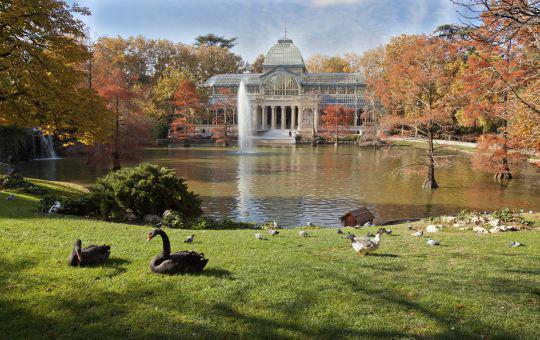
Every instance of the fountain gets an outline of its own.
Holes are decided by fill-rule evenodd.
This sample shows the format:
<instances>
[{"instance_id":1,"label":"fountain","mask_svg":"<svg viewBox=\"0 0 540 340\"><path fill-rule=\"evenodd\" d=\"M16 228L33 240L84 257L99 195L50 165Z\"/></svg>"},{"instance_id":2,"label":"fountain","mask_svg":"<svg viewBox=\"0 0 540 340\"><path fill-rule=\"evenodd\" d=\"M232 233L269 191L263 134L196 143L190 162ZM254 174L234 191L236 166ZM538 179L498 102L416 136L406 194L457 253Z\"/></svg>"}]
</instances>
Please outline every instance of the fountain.
<instances>
[{"instance_id":1,"label":"fountain","mask_svg":"<svg viewBox=\"0 0 540 340\"><path fill-rule=\"evenodd\" d=\"M40 133L39 135L40 139L40 158L43 159L56 159L57 157L54 147L53 139L52 135L44 135Z\"/></svg>"},{"instance_id":2,"label":"fountain","mask_svg":"<svg viewBox=\"0 0 540 340\"><path fill-rule=\"evenodd\" d=\"M237 102L238 120L238 144L242 153L249 152L251 148L252 144L253 130L253 120L251 116L251 110L249 101L248 94L246 87L243 81L241 81L238 92Z\"/></svg>"}]
</instances>

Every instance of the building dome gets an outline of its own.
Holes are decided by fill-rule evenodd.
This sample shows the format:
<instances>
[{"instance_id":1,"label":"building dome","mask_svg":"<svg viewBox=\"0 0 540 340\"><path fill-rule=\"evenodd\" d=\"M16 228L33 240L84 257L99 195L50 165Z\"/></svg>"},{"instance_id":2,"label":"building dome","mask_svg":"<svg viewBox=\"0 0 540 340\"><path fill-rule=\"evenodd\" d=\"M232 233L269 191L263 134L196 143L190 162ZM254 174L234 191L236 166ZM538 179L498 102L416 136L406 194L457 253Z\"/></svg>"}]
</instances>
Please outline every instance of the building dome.
<instances>
[{"instance_id":1,"label":"building dome","mask_svg":"<svg viewBox=\"0 0 540 340\"><path fill-rule=\"evenodd\" d=\"M304 66L304 61L302 57L301 53L298 47L294 44L292 40L286 36L278 40L278 43L271 47L267 53L264 61L263 66L277 66L281 65L288 66Z\"/></svg>"}]
</instances>

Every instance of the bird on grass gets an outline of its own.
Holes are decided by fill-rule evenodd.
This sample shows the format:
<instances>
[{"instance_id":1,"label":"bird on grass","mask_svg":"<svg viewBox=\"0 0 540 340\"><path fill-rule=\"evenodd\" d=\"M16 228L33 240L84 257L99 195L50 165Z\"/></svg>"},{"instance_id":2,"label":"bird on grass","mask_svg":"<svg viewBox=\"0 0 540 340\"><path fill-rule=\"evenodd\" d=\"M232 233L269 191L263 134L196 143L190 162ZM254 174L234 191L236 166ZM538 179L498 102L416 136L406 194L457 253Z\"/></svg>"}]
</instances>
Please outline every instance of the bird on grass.
<instances>
[{"instance_id":1,"label":"bird on grass","mask_svg":"<svg viewBox=\"0 0 540 340\"><path fill-rule=\"evenodd\" d=\"M412 236L419 237L423 236L423 231L417 231L414 233L410 235Z\"/></svg>"},{"instance_id":2,"label":"bird on grass","mask_svg":"<svg viewBox=\"0 0 540 340\"><path fill-rule=\"evenodd\" d=\"M189 236L184 240L184 243L191 243L195 240L194 239L195 234L193 234Z\"/></svg>"},{"instance_id":3,"label":"bird on grass","mask_svg":"<svg viewBox=\"0 0 540 340\"><path fill-rule=\"evenodd\" d=\"M278 229L279 227L278 223L274 220L273 223L273 227L274 229Z\"/></svg>"},{"instance_id":4,"label":"bird on grass","mask_svg":"<svg viewBox=\"0 0 540 340\"><path fill-rule=\"evenodd\" d=\"M11 194L10 193L6 199L9 201L14 200L15 199L15 195Z\"/></svg>"},{"instance_id":5,"label":"bird on grass","mask_svg":"<svg viewBox=\"0 0 540 340\"><path fill-rule=\"evenodd\" d=\"M359 239L354 235L350 233L345 237L352 241L351 242L352 247L357 254L358 255L365 255L378 249L380 244L380 240L381 232L377 232L377 235L372 239Z\"/></svg>"},{"instance_id":6,"label":"bird on grass","mask_svg":"<svg viewBox=\"0 0 540 340\"><path fill-rule=\"evenodd\" d=\"M371 223L369 222L367 222L362 226L367 227L371 226Z\"/></svg>"},{"instance_id":7,"label":"bird on grass","mask_svg":"<svg viewBox=\"0 0 540 340\"><path fill-rule=\"evenodd\" d=\"M343 234L343 232L339 227L337 230L337 234Z\"/></svg>"},{"instance_id":8,"label":"bird on grass","mask_svg":"<svg viewBox=\"0 0 540 340\"><path fill-rule=\"evenodd\" d=\"M388 234L388 235L392 234L392 230L390 229L386 229L386 234Z\"/></svg>"},{"instance_id":9,"label":"bird on grass","mask_svg":"<svg viewBox=\"0 0 540 340\"><path fill-rule=\"evenodd\" d=\"M279 231L273 229L269 229L268 232L271 236L274 236L279 234Z\"/></svg>"},{"instance_id":10,"label":"bird on grass","mask_svg":"<svg viewBox=\"0 0 540 340\"><path fill-rule=\"evenodd\" d=\"M68 265L78 267L90 266L99 265L105 263L109 259L110 253L110 246L106 245L91 245L83 249L81 240L77 239L74 245L73 250L71 254L68 258Z\"/></svg>"},{"instance_id":11,"label":"bird on grass","mask_svg":"<svg viewBox=\"0 0 540 340\"><path fill-rule=\"evenodd\" d=\"M373 238L376 236L370 232L368 232L366 236L368 238ZM379 229L378 234L380 231Z\"/></svg>"},{"instance_id":12,"label":"bird on grass","mask_svg":"<svg viewBox=\"0 0 540 340\"><path fill-rule=\"evenodd\" d=\"M408 225L407 227L410 232L411 230L412 232L413 228L412 224L408 224Z\"/></svg>"},{"instance_id":13,"label":"bird on grass","mask_svg":"<svg viewBox=\"0 0 540 340\"><path fill-rule=\"evenodd\" d=\"M440 241L432 239L428 239L427 242L428 245L433 246L440 245Z\"/></svg>"},{"instance_id":14,"label":"bird on grass","mask_svg":"<svg viewBox=\"0 0 540 340\"><path fill-rule=\"evenodd\" d=\"M311 222L307 222L307 226L310 227L312 226L312 223Z\"/></svg>"},{"instance_id":15,"label":"bird on grass","mask_svg":"<svg viewBox=\"0 0 540 340\"><path fill-rule=\"evenodd\" d=\"M266 238L260 233L256 233L255 236L256 239L261 240L266 240Z\"/></svg>"},{"instance_id":16,"label":"bird on grass","mask_svg":"<svg viewBox=\"0 0 540 340\"><path fill-rule=\"evenodd\" d=\"M309 236L307 232L303 230L300 230L298 234L302 237L307 237Z\"/></svg>"},{"instance_id":17,"label":"bird on grass","mask_svg":"<svg viewBox=\"0 0 540 340\"><path fill-rule=\"evenodd\" d=\"M509 246L510 247L516 247L525 246L525 245L519 242L515 241L514 241L510 243Z\"/></svg>"}]
</instances>

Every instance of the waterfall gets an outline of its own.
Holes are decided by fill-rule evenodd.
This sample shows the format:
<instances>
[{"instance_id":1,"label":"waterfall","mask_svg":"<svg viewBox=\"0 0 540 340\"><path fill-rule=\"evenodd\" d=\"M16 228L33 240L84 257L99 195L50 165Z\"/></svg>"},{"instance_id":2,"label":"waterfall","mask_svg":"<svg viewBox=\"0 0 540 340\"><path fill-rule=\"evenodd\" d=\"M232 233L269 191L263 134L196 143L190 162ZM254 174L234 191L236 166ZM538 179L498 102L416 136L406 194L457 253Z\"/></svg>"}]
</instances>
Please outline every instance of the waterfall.
<instances>
[{"instance_id":1,"label":"waterfall","mask_svg":"<svg viewBox=\"0 0 540 340\"><path fill-rule=\"evenodd\" d=\"M57 158L56 151L55 153L53 139L52 135L46 135L40 134L40 158L47 159L53 159Z\"/></svg>"},{"instance_id":2,"label":"waterfall","mask_svg":"<svg viewBox=\"0 0 540 340\"><path fill-rule=\"evenodd\" d=\"M252 144L253 128L253 120L251 116L251 111L247 89L242 79L239 87L237 101L238 123L238 144L240 148L241 152L248 152L250 149Z\"/></svg>"}]
</instances>

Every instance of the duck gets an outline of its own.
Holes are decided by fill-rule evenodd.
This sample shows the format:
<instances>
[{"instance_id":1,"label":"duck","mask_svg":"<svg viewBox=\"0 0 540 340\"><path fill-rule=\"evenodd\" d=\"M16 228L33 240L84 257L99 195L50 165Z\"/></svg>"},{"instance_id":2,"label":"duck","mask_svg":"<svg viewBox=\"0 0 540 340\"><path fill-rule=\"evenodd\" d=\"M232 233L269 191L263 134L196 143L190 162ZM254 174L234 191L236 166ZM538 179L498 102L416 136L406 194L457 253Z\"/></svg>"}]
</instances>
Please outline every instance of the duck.
<instances>
[{"instance_id":1,"label":"duck","mask_svg":"<svg viewBox=\"0 0 540 340\"><path fill-rule=\"evenodd\" d=\"M432 239L428 239L427 242L428 245L433 246L440 245L440 241Z\"/></svg>"},{"instance_id":2,"label":"duck","mask_svg":"<svg viewBox=\"0 0 540 340\"><path fill-rule=\"evenodd\" d=\"M410 235L412 236L419 237L423 236L423 231L419 230L421 231L417 231L414 233Z\"/></svg>"},{"instance_id":3,"label":"duck","mask_svg":"<svg viewBox=\"0 0 540 340\"><path fill-rule=\"evenodd\" d=\"M91 245L83 249L81 239L76 239L72 252L69 256L67 260L69 266L79 267L92 266L99 265L105 263L109 259L110 253L110 246L106 245Z\"/></svg>"},{"instance_id":4,"label":"duck","mask_svg":"<svg viewBox=\"0 0 540 340\"><path fill-rule=\"evenodd\" d=\"M170 275L184 273L201 273L208 262L203 253L198 253L194 251L182 251L171 254L170 243L169 239L166 233L161 229L156 228L149 233L147 237L147 243L157 235L161 236L163 244L163 252L153 258L150 263L150 268L152 272L160 274L168 274Z\"/></svg>"},{"instance_id":5,"label":"duck","mask_svg":"<svg viewBox=\"0 0 540 340\"><path fill-rule=\"evenodd\" d=\"M392 230L390 229L386 229L386 234L391 235L392 234Z\"/></svg>"},{"instance_id":6,"label":"duck","mask_svg":"<svg viewBox=\"0 0 540 340\"><path fill-rule=\"evenodd\" d=\"M365 255L378 249L380 244L381 233L377 231L377 235L372 239L358 239L354 234L348 233L348 236L346 238L350 239L352 243L352 247L357 255Z\"/></svg>"},{"instance_id":7,"label":"duck","mask_svg":"<svg viewBox=\"0 0 540 340\"><path fill-rule=\"evenodd\" d=\"M337 230L337 234L343 234L344 233L339 227Z\"/></svg>"},{"instance_id":8,"label":"duck","mask_svg":"<svg viewBox=\"0 0 540 340\"><path fill-rule=\"evenodd\" d=\"M363 226L365 227L368 227L372 225L371 222L366 222L366 224L365 222Z\"/></svg>"},{"instance_id":9,"label":"duck","mask_svg":"<svg viewBox=\"0 0 540 340\"><path fill-rule=\"evenodd\" d=\"M254 235L256 239L261 240L266 240L266 239L261 233L257 233Z\"/></svg>"},{"instance_id":10,"label":"duck","mask_svg":"<svg viewBox=\"0 0 540 340\"><path fill-rule=\"evenodd\" d=\"M300 230L298 234L302 237L307 237L309 236L307 232L303 230Z\"/></svg>"},{"instance_id":11,"label":"duck","mask_svg":"<svg viewBox=\"0 0 540 340\"><path fill-rule=\"evenodd\" d=\"M191 243L195 240L194 239L195 234L193 234L189 236L184 240L184 243Z\"/></svg>"},{"instance_id":12,"label":"duck","mask_svg":"<svg viewBox=\"0 0 540 340\"><path fill-rule=\"evenodd\" d=\"M271 236L274 236L279 234L279 231L273 229L269 229L268 232Z\"/></svg>"}]
</instances>

